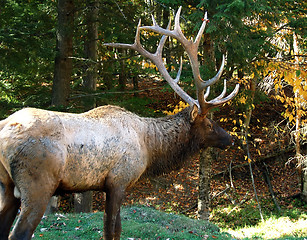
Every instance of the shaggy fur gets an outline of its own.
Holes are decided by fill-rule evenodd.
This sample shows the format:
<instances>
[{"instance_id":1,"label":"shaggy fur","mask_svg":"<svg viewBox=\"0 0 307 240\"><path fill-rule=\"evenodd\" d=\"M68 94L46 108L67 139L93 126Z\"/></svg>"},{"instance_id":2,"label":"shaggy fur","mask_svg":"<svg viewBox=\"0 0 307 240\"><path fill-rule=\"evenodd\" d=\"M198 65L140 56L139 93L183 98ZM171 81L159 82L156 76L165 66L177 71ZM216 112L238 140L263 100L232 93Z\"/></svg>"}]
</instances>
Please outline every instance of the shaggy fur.
<instances>
[{"instance_id":1,"label":"shaggy fur","mask_svg":"<svg viewBox=\"0 0 307 240\"><path fill-rule=\"evenodd\" d=\"M197 107L190 107L175 115L162 118L143 118L116 106L103 106L82 114L75 114L55 112L31 108L21 110L0 122L0 240L8 239L9 233L19 207L21 205L21 212L10 235L10 239L30 239L44 212L51 196L56 192L77 192L91 190L101 190L106 192L107 197L104 224L104 239L119 239L121 230L120 217L120 206L126 189L131 186L143 175L151 176L166 173L179 168L192 156L202 148L210 146L223 148L231 143L231 137L213 122L206 118L199 116Z\"/></svg>"}]
</instances>

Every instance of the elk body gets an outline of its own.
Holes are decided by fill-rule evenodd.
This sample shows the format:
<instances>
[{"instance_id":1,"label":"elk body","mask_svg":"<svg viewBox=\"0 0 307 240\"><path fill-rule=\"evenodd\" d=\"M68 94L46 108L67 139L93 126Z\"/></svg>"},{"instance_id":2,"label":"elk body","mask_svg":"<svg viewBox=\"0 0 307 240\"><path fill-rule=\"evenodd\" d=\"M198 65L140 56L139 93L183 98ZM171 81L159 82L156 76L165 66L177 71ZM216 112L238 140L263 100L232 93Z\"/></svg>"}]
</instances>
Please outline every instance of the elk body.
<instances>
[{"instance_id":1,"label":"elk body","mask_svg":"<svg viewBox=\"0 0 307 240\"><path fill-rule=\"evenodd\" d=\"M125 194L125 190L130 187L143 175L159 175L179 168L192 156L208 146L224 148L231 144L233 138L214 122L205 117L210 108L221 105L234 97L238 91L238 85L229 96L225 97L226 84L222 95L210 101L205 101L209 91L204 94L204 90L217 81L221 74L221 69L213 79L206 81L200 79L197 71L193 70L198 82L196 82L198 100L195 100L182 91L178 84L179 74L176 79L172 79L166 71L160 55L165 39L165 35L176 37L185 47L192 65L197 63L194 53L190 51L181 38L168 29L159 30L151 29L164 35L161 40L156 54L152 54L143 49L139 43L140 26L138 26L135 44L113 44L109 46L131 48L150 58L157 66L160 72L173 88L191 106L176 115L162 118L143 118L116 106L106 106L97 108L82 114L75 114L55 112L32 108L26 108L15 113L0 123L0 240L13 239L30 239L42 216L52 195L62 192L79 192L91 190L101 190L106 192L106 201L104 221L104 240L120 239L121 228L120 207ZM10 229L20 206L21 210L11 234ZM178 29L180 8L176 16L175 29ZM202 31L197 40L202 36ZM198 47L198 41L194 48ZM155 22L154 27L158 28Z\"/></svg>"}]
</instances>

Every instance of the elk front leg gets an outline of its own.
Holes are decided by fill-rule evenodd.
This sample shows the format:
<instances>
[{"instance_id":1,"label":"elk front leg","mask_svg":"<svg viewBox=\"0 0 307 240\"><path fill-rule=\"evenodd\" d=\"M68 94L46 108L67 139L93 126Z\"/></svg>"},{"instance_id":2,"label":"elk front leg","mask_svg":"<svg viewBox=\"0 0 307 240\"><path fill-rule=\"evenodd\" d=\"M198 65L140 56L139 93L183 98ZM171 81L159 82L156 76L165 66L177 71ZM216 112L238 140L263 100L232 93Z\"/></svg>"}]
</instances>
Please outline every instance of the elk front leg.
<instances>
[{"instance_id":1,"label":"elk front leg","mask_svg":"<svg viewBox=\"0 0 307 240\"><path fill-rule=\"evenodd\" d=\"M106 190L106 201L104 219L104 239L107 240L120 240L121 228L120 207L125 194L125 189L121 187L116 187L112 185L114 184L110 184L110 185Z\"/></svg>"},{"instance_id":2,"label":"elk front leg","mask_svg":"<svg viewBox=\"0 0 307 240\"><path fill-rule=\"evenodd\" d=\"M20 200L16 198L15 197L13 193L14 189L14 185L12 183L10 184L6 184L6 185L2 182L0 180L0 234L0 240L7 240L12 225L17 213L20 206Z\"/></svg>"}]
</instances>

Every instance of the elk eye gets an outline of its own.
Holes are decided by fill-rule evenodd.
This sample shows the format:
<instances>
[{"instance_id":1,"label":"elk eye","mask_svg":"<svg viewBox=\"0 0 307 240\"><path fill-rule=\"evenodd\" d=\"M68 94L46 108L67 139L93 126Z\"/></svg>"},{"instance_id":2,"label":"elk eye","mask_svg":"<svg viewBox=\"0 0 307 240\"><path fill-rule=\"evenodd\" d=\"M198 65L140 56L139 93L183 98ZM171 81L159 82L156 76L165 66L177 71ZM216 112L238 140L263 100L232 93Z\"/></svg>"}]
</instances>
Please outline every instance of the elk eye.
<instances>
[{"instance_id":1,"label":"elk eye","mask_svg":"<svg viewBox=\"0 0 307 240\"><path fill-rule=\"evenodd\" d=\"M213 129L213 128L212 124L208 124L207 126L208 130L212 131Z\"/></svg>"}]
</instances>

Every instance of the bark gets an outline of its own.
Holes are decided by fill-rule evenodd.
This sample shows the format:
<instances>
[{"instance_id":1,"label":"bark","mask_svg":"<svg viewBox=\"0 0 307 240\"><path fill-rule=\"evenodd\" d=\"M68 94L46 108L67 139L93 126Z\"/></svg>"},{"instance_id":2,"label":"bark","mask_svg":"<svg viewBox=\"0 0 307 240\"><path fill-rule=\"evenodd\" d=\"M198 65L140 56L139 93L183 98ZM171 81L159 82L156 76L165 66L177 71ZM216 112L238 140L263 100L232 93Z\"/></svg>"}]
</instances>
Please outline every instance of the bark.
<instances>
[{"instance_id":1,"label":"bark","mask_svg":"<svg viewBox=\"0 0 307 240\"><path fill-rule=\"evenodd\" d=\"M200 153L199 172L199 186L198 209L198 218L204 220L209 221L210 213L210 187L212 168L212 162L214 158L214 152L212 148L208 148ZM206 36L203 46L204 53L203 64L206 64L210 69L210 64L215 67L215 62L214 47L213 42L210 37L211 36ZM213 114L211 111L211 119L213 119Z\"/></svg>"},{"instance_id":2,"label":"bark","mask_svg":"<svg viewBox=\"0 0 307 240\"><path fill-rule=\"evenodd\" d=\"M90 93L96 90L97 80L97 51L98 29L98 12L99 6L97 1L86 0L86 4L85 21L87 30L86 39L84 42L84 53L87 60L85 67L85 73L83 79L83 85L86 92ZM96 107L96 100L94 96L90 96L84 99L83 103L85 110L89 110Z\"/></svg>"},{"instance_id":3,"label":"bark","mask_svg":"<svg viewBox=\"0 0 307 240\"><path fill-rule=\"evenodd\" d=\"M125 59L126 51L125 49L119 49L118 51L123 54L122 55L123 60L120 61L120 65L119 82L119 88L120 90L124 90L126 89L127 79L126 67L126 63L124 59Z\"/></svg>"},{"instance_id":4,"label":"bark","mask_svg":"<svg viewBox=\"0 0 307 240\"><path fill-rule=\"evenodd\" d=\"M92 212L93 208L93 192L91 191L86 191L88 192L80 193L75 193L74 196L74 210L76 213L87 212Z\"/></svg>"},{"instance_id":5,"label":"bark","mask_svg":"<svg viewBox=\"0 0 307 240\"><path fill-rule=\"evenodd\" d=\"M97 23L98 14L98 10L99 6L97 1L93 2L91 0L87 0L87 10L85 18L86 18L85 23L86 21L87 31L87 37L85 41L84 46L85 58L88 59L87 63L85 76L83 78L83 84L86 90L94 91L96 90L97 80L97 51L98 29Z\"/></svg>"},{"instance_id":6,"label":"bark","mask_svg":"<svg viewBox=\"0 0 307 240\"><path fill-rule=\"evenodd\" d=\"M140 96L139 95L139 91L138 93L139 87L139 83L138 85L139 81L139 77L137 74L132 77L133 85L133 89L135 90L134 95L136 97Z\"/></svg>"},{"instance_id":7,"label":"bark","mask_svg":"<svg viewBox=\"0 0 307 240\"><path fill-rule=\"evenodd\" d=\"M111 72L112 72L111 68L112 70L112 62L107 60L103 63L103 69L102 74L103 82L107 90L111 90L113 87L113 78Z\"/></svg>"},{"instance_id":8,"label":"bark","mask_svg":"<svg viewBox=\"0 0 307 240\"><path fill-rule=\"evenodd\" d=\"M74 10L74 0L58 0L58 4L57 8L58 14L58 18L56 38L56 51L55 64L53 85L52 94L52 105L59 106L61 105L66 106L68 103L68 98L70 91L70 85L72 70L72 65L73 45L73 32Z\"/></svg>"},{"instance_id":9,"label":"bark","mask_svg":"<svg viewBox=\"0 0 307 240\"><path fill-rule=\"evenodd\" d=\"M244 124L243 129L244 132L248 131L251 118L253 109L252 105L254 101L256 89L256 80L255 78L251 80L250 85L250 97L251 101L248 105L248 107Z\"/></svg>"},{"instance_id":10,"label":"bark","mask_svg":"<svg viewBox=\"0 0 307 240\"><path fill-rule=\"evenodd\" d=\"M97 51L98 29L98 12L99 6L98 1L87 0L86 2L87 10L85 14L85 19L87 30L86 41L85 39L84 46L85 58L88 59L85 74L83 78L83 84L86 92L92 92L96 90L97 80ZM85 212L92 212L93 196L93 191L86 191L88 192L74 194L74 208L76 213ZM84 100L84 104L85 110L90 110L96 106L96 101L95 97L89 97Z\"/></svg>"},{"instance_id":11,"label":"bark","mask_svg":"<svg viewBox=\"0 0 307 240\"><path fill-rule=\"evenodd\" d=\"M261 162L260 161L261 165L256 164L257 167L261 170L263 177L264 180L267 185L271 196L275 206L278 212L281 212L281 209L277 199L275 195L271 181L271 180L268 168L265 162Z\"/></svg>"},{"instance_id":12,"label":"bark","mask_svg":"<svg viewBox=\"0 0 307 240\"><path fill-rule=\"evenodd\" d=\"M57 8L58 16L57 22L56 43L56 51L55 64L53 84L52 93L52 105L57 106L66 106L68 103L68 99L70 91L70 86L72 70L72 65L73 45L73 33L74 11L74 0L58 0ZM50 200L45 213L50 214L56 212L58 209L58 205L59 197L53 196Z\"/></svg>"},{"instance_id":13,"label":"bark","mask_svg":"<svg viewBox=\"0 0 307 240\"><path fill-rule=\"evenodd\" d=\"M296 119L295 141L296 151L296 157L298 161L298 169L300 178L299 181L301 193L301 197L303 201L307 202L307 164L306 157L304 157L301 153L301 138L300 134L301 128L301 113L302 109L301 105L302 105L301 97L297 89L295 92ZM297 37L295 33L293 33L293 48L295 57L295 61L298 66L299 64L299 49L297 39ZM295 81L300 81L296 77Z\"/></svg>"},{"instance_id":14,"label":"bark","mask_svg":"<svg viewBox=\"0 0 307 240\"><path fill-rule=\"evenodd\" d=\"M212 174L211 167L213 159L213 148L209 148L200 152L199 177L199 187L198 208L198 218L204 220L209 221L210 213L210 192L211 172Z\"/></svg>"},{"instance_id":15,"label":"bark","mask_svg":"<svg viewBox=\"0 0 307 240\"><path fill-rule=\"evenodd\" d=\"M48 215L54 213L58 211L59 201L57 200L59 200L57 196L53 196L53 198L52 196L48 204L47 208L45 212L45 215Z\"/></svg>"},{"instance_id":16,"label":"bark","mask_svg":"<svg viewBox=\"0 0 307 240\"><path fill-rule=\"evenodd\" d=\"M306 171L307 167L307 161L305 158L304 166L305 168L303 172L303 180L302 195L302 200L307 203L307 169Z\"/></svg>"},{"instance_id":17,"label":"bark","mask_svg":"<svg viewBox=\"0 0 307 240\"><path fill-rule=\"evenodd\" d=\"M211 38L210 39L210 35L205 33L203 45L203 53L204 57L202 59L201 64L203 65L207 65L208 68L212 70L215 68L215 69L219 69L220 62L217 62L215 56L214 48L214 44Z\"/></svg>"}]
</instances>

